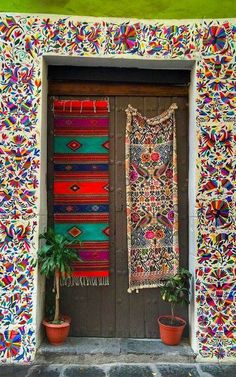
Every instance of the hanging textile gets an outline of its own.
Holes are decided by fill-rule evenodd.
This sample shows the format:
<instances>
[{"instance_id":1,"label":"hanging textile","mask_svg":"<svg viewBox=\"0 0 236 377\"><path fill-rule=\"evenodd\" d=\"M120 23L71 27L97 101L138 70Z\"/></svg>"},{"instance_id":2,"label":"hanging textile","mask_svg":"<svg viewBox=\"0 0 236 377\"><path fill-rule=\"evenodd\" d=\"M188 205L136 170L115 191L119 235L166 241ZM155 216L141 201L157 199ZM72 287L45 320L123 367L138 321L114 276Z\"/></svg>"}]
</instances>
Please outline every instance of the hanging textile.
<instances>
[{"instance_id":1,"label":"hanging textile","mask_svg":"<svg viewBox=\"0 0 236 377\"><path fill-rule=\"evenodd\" d=\"M174 103L168 110L159 116L149 119L143 116L135 109L129 105L126 111L127 115L126 140L126 167L127 185L126 189L127 205L128 262L129 276L129 291L161 286L165 278L176 273L178 268L178 218L177 195L177 173L176 150L175 121L175 111L177 107Z\"/></svg>"},{"instance_id":2,"label":"hanging textile","mask_svg":"<svg viewBox=\"0 0 236 377\"><path fill-rule=\"evenodd\" d=\"M84 101L74 100L54 100L54 227L56 232L66 235L70 239L79 241L73 247L78 249L79 255L82 261L76 261L73 265L72 277L65 279L61 284L70 285L109 285L109 194L108 190L109 178L108 162L109 154L109 105L108 101L88 100Z\"/></svg>"}]
</instances>

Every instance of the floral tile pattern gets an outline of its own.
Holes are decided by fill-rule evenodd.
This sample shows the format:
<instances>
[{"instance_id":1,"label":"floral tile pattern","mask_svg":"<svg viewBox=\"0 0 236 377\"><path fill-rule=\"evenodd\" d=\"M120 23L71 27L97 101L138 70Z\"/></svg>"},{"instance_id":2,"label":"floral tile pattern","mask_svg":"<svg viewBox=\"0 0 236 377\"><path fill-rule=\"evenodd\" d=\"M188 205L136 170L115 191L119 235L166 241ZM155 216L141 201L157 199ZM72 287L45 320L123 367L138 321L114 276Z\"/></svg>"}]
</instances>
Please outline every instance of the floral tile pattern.
<instances>
[{"instance_id":1,"label":"floral tile pattern","mask_svg":"<svg viewBox=\"0 0 236 377\"><path fill-rule=\"evenodd\" d=\"M184 22L106 21L97 20L87 21L71 17L23 16L2 15L0 17L0 58L1 70L0 87L1 93L0 102L0 188L0 289L1 293L0 308L1 327L0 332L0 357L3 362L19 361L27 362L33 359L36 345L35 334L35 304L33 299L36 279L35 260L38 229L40 149L41 63L42 56L48 54L68 56L95 56L166 60L196 60L196 110L198 157L196 162L198 178L197 185L196 219L197 223L196 280L197 292L196 296L198 324L197 334L200 356L218 359L226 358L234 355L235 301L235 228L235 200L234 196L235 182L233 159L235 152L235 91L236 87L235 54L236 28L232 21L222 20Z\"/></svg>"}]
</instances>

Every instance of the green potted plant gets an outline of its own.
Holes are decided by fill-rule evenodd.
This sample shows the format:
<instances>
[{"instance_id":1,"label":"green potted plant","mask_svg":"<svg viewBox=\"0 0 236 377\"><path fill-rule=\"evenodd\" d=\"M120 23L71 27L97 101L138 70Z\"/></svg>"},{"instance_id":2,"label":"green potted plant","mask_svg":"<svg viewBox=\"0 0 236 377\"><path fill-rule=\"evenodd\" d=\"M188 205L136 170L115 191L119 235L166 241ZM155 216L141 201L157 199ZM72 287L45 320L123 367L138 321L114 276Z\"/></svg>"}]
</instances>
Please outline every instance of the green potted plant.
<instances>
[{"instance_id":1,"label":"green potted plant","mask_svg":"<svg viewBox=\"0 0 236 377\"><path fill-rule=\"evenodd\" d=\"M74 249L70 247L75 241L70 241L63 235L55 233L53 229L50 228L38 237L46 241L42 247L38 251L38 258L40 266L40 270L47 278L54 277L54 283L55 305L54 316L52 320L45 319L42 324L45 326L47 338L52 345L59 345L63 343L68 335L70 327L70 319L67 317L60 314L60 278L64 278L71 274L71 263L74 261L79 259L78 253Z\"/></svg>"},{"instance_id":2,"label":"green potted plant","mask_svg":"<svg viewBox=\"0 0 236 377\"><path fill-rule=\"evenodd\" d=\"M165 282L165 285L161 289L161 298L166 302L170 303L171 311L171 315L167 315L161 316L158 319L161 340L168 345L177 345L180 343L183 331L186 324L185 320L175 315L175 308L176 304L189 304L189 293L191 273L187 270L185 268L181 268L177 274L168 278Z\"/></svg>"}]
</instances>

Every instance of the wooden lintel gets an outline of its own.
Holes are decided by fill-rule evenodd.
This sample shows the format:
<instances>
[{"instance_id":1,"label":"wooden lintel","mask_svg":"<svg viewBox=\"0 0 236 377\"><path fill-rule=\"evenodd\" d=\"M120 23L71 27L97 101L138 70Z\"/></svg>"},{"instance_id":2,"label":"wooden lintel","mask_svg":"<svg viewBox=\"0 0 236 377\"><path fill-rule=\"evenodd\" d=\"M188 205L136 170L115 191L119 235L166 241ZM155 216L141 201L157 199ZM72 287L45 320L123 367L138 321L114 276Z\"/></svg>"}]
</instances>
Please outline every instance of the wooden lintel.
<instances>
[{"instance_id":1,"label":"wooden lintel","mask_svg":"<svg viewBox=\"0 0 236 377\"><path fill-rule=\"evenodd\" d=\"M165 97L176 96L188 96L188 86L172 86L152 84L134 83L130 84L128 83L106 82L98 82L68 81L66 82L58 80L49 80L48 84L48 94L51 96L82 96L86 95L93 96L138 96L160 96Z\"/></svg>"}]
</instances>

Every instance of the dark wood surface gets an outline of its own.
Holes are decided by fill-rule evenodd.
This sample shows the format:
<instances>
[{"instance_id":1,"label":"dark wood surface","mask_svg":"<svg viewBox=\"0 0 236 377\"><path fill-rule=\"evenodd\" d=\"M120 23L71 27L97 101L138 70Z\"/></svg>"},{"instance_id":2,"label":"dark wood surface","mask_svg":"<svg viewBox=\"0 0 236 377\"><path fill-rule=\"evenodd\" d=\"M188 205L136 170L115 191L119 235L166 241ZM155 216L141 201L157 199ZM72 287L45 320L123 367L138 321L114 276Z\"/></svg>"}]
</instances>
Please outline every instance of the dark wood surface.
<instances>
[{"instance_id":1,"label":"dark wood surface","mask_svg":"<svg viewBox=\"0 0 236 377\"><path fill-rule=\"evenodd\" d=\"M161 300L159 288L144 289L137 293L127 294L128 283L126 221L125 172L124 162L125 146L124 140L126 121L125 109L129 103L147 117L153 117L165 110L175 101L179 107L176 113L178 158L179 216L179 228L180 262L182 266L188 266L188 116L187 97L176 94L168 97L164 96L109 96L110 108L110 222L111 229L110 236L110 285L106 287L63 287L61 293L61 312L72 317L71 336L127 337L142 338L158 338L159 334L156 322L157 316L169 313L169 306ZM187 308L180 308L176 310L183 318L187 319ZM90 96L94 93L97 98L96 90L90 92ZM52 196L49 187L49 202ZM185 337L188 333L188 329L185 329ZM51 134L49 129L49 140ZM52 214L49 214L50 219Z\"/></svg>"},{"instance_id":2,"label":"dark wood surface","mask_svg":"<svg viewBox=\"0 0 236 377\"><path fill-rule=\"evenodd\" d=\"M49 80L49 96L82 96L80 95L90 96L92 92L96 95L109 96L158 96L166 97L175 96L187 96L188 92L188 86L169 86L150 84L137 83L133 84L121 83L114 82L110 83L102 82L97 82L69 81L65 82L59 81L53 81Z\"/></svg>"}]
</instances>

